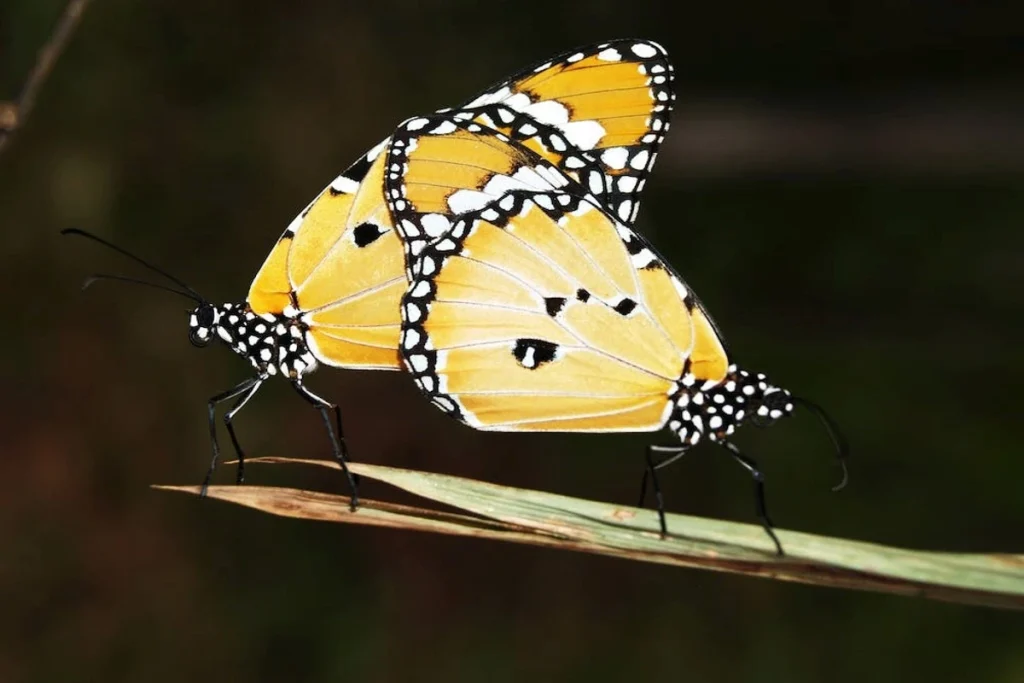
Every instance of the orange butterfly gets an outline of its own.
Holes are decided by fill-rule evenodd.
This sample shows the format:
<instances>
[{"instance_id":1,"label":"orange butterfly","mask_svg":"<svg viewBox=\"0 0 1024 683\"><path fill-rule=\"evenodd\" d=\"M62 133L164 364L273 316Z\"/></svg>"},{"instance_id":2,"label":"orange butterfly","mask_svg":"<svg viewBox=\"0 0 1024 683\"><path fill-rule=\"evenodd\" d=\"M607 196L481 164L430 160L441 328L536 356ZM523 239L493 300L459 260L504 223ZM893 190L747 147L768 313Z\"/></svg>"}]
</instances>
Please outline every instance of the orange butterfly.
<instances>
[{"instance_id":1,"label":"orange butterfly","mask_svg":"<svg viewBox=\"0 0 1024 683\"><path fill-rule=\"evenodd\" d=\"M198 302L189 319L190 340L199 347L218 339L251 363L256 374L209 400L208 410L213 456L204 484L205 491L219 456L214 410L220 402L235 401L223 418L239 460L237 481L242 482L244 457L231 420L266 380L278 373L288 378L298 392L318 409L330 435L333 454L341 463L352 489L352 507L357 504L356 487L348 468L339 407L310 392L302 380L321 363L342 368L400 370L398 347L401 331L400 300L407 287L404 253L384 195L384 178L395 171L386 167L387 138L353 164L317 196L284 231L252 283L245 302L215 305L165 272L103 240L94 238L170 279L174 291ZM661 46L643 40L619 40L564 53L500 82L454 110L482 125L508 136L585 185L627 224L636 216L640 194L669 124L672 101L672 68ZM456 176L462 172L457 151L447 169Z\"/></svg>"},{"instance_id":2,"label":"orange butterfly","mask_svg":"<svg viewBox=\"0 0 1024 683\"><path fill-rule=\"evenodd\" d=\"M476 122L468 111L411 119L397 129L389 145L385 189L395 224L406 246L410 281L402 302L402 357L420 390L441 410L476 429L503 431L612 432L654 431L667 426L679 439L679 445L647 449L649 474L706 438L723 446L755 477L758 517L782 553L765 508L762 478L756 464L726 438L748 419L769 423L790 414L799 398L733 363L712 320L690 288L644 238L614 216L588 188L508 136ZM828 417L824 418L842 459L846 449ZM662 534L667 532L660 489L654 478ZM655 466L653 453L669 454L669 460Z\"/></svg>"}]
</instances>

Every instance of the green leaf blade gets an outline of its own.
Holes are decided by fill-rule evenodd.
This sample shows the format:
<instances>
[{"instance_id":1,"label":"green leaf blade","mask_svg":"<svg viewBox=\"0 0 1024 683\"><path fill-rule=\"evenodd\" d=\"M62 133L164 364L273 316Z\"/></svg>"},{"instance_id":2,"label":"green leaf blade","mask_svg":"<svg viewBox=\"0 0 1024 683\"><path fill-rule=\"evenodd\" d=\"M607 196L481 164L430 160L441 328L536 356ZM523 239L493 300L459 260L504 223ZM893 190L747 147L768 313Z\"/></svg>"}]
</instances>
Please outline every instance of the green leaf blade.
<instances>
[{"instance_id":1,"label":"green leaf blade","mask_svg":"<svg viewBox=\"0 0 1024 683\"><path fill-rule=\"evenodd\" d=\"M432 473L357 463L349 466L359 476L377 480L433 502L456 508L458 513L365 500L355 513L348 511L348 497L292 489L241 486L211 487L210 496L278 515L424 531L555 547L640 561L728 572L817 585L865 590L1024 610L1024 556L1007 554L961 554L911 550L785 530L776 530L786 554L780 558L761 526L668 513L668 537L660 537L656 512ZM262 458L248 462L304 464L338 469L332 461ZM197 487L160 487L196 493Z\"/></svg>"}]
</instances>

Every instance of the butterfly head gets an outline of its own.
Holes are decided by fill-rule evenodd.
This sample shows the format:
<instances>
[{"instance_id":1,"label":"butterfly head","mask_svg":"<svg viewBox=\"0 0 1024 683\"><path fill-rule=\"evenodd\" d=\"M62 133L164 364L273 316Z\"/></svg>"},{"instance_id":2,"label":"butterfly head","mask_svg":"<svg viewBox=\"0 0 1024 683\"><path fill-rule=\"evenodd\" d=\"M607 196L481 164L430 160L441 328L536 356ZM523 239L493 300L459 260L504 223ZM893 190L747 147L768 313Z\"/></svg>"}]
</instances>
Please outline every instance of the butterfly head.
<instances>
[{"instance_id":1,"label":"butterfly head","mask_svg":"<svg viewBox=\"0 0 1024 683\"><path fill-rule=\"evenodd\" d=\"M726 377L719 381L700 381L691 374L684 375L680 383L669 425L684 444L694 445L704 438L714 441L721 441L733 434L736 428L748 420L759 427L769 426L781 418L792 414L794 408L792 395L787 390L771 385L763 374L740 370L733 365L729 367Z\"/></svg>"},{"instance_id":2,"label":"butterfly head","mask_svg":"<svg viewBox=\"0 0 1024 683\"><path fill-rule=\"evenodd\" d=\"M794 409L793 397L788 390L768 384L763 373L755 376L747 375L753 379L745 386L754 386L755 390L751 398L750 404L752 412L749 416L751 423L758 427L766 427L770 426L783 417L791 415Z\"/></svg>"},{"instance_id":3,"label":"butterfly head","mask_svg":"<svg viewBox=\"0 0 1024 683\"><path fill-rule=\"evenodd\" d=\"M843 479L834 490L844 487L846 480L847 443L836 424L820 406L806 399L792 395L788 390L772 385L762 373L751 373L730 364L725 378L719 381L699 381L689 372L680 380L669 422L669 426L685 445L695 445L705 438L715 442L721 442L734 433L737 427L748 421L759 428L774 425L779 419L792 415L796 405L802 405L820 419L835 447L837 459L843 470Z\"/></svg>"},{"instance_id":4,"label":"butterfly head","mask_svg":"<svg viewBox=\"0 0 1024 683\"><path fill-rule=\"evenodd\" d=\"M208 302L202 302L191 311L189 319L189 340L195 347L205 347L218 332L223 312L220 308Z\"/></svg>"}]
</instances>

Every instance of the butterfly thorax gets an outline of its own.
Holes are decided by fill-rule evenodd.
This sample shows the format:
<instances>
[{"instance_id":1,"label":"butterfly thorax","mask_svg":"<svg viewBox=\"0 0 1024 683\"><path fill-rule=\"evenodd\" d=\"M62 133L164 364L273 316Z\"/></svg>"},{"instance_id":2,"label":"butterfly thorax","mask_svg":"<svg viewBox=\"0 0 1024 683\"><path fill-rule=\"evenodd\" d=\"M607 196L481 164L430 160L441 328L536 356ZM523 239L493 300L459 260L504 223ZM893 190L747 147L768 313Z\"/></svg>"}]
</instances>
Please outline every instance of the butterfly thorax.
<instances>
[{"instance_id":1,"label":"butterfly thorax","mask_svg":"<svg viewBox=\"0 0 1024 683\"><path fill-rule=\"evenodd\" d=\"M730 364L726 377L719 381L701 381L689 372L685 373L673 398L674 404L669 420L669 428L678 435L683 444L695 445L703 438L720 441L733 434L736 428L748 419L759 426L765 426L793 412L793 404L789 391L769 384L764 374L748 372Z\"/></svg>"},{"instance_id":2,"label":"butterfly thorax","mask_svg":"<svg viewBox=\"0 0 1024 683\"><path fill-rule=\"evenodd\" d=\"M190 340L197 346L204 346L215 337L226 344L236 353L249 361L261 376L271 376L280 372L283 376L296 378L315 369L318 363L310 351L305 338L308 326L295 317L274 313L256 314L246 303L229 303L218 305L203 303L191 312L189 327Z\"/></svg>"}]
</instances>

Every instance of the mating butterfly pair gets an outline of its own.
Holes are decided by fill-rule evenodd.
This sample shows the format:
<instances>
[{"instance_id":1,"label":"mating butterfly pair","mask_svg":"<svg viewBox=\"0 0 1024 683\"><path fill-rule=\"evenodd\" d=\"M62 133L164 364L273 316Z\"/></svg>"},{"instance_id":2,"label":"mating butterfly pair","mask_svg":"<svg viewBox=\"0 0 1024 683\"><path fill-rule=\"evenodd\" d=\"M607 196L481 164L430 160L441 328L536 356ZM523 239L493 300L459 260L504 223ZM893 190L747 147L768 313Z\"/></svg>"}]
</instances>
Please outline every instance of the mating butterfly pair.
<instances>
[{"instance_id":1,"label":"mating butterfly pair","mask_svg":"<svg viewBox=\"0 0 1024 683\"><path fill-rule=\"evenodd\" d=\"M239 459L238 481L243 479L244 456L231 420L266 380L279 373L320 411L352 490L352 508L358 504L356 484L348 469L339 409L304 386L303 377L322 363L343 368L407 370L432 404L476 429L506 431L652 432L666 426L680 439L676 446L649 446L644 483L652 475L663 534L667 532L656 471L705 438L723 445L756 479L758 516L781 553L766 511L760 472L727 438L745 420L768 423L791 413L798 398L732 363L713 322L691 290L643 237L631 229L643 189L670 121L673 70L663 49L652 41L620 40L566 53L513 76L458 107L409 120L339 176L287 227L253 281L245 303L214 305L179 280L113 245L103 242L168 278L176 287L145 283L174 291L198 302L189 322L190 340L200 346L218 338L251 362L256 374L208 402L213 457L204 490L219 456L214 409L219 403L235 400L223 419ZM827 417L811 404L824 419L842 455L845 448ZM669 456L655 464L655 453Z\"/></svg>"}]
</instances>

